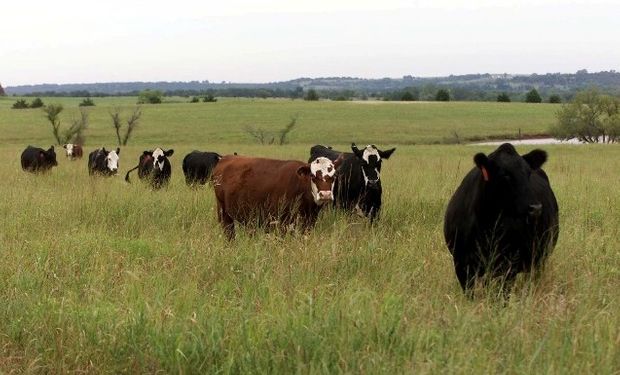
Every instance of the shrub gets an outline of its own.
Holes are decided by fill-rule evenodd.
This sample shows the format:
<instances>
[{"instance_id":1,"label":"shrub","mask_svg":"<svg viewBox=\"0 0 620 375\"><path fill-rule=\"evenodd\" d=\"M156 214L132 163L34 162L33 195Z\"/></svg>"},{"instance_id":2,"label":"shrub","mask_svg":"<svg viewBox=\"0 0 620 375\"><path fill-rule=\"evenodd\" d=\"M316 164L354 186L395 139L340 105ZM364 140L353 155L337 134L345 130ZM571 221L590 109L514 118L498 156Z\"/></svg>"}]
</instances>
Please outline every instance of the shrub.
<instances>
[{"instance_id":1,"label":"shrub","mask_svg":"<svg viewBox=\"0 0 620 375\"><path fill-rule=\"evenodd\" d=\"M197 103L201 100L198 97L194 96L190 101L190 103Z\"/></svg>"},{"instance_id":2,"label":"shrub","mask_svg":"<svg viewBox=\"0 0 620 375\"><path fill-rule=\"evenodd\" d=\"M148 90L148 89L140 92L138 96L138 104L157 104L162 103L163 93L159 90Z\"/></svg>"},{"instance_id":3,"label":"shrub","mask_svg":"<svg viewBox=\"0 0 620 375\"><path fill-rule=\"evenodd\" d=\"M511 102L511 100L507 93L502 93L497 96L497 102Z\"/></svg>"},{"instance_id":4,"label":"shrub","mask_svg":"<svg viewBox=\"0 0 620 375\"><path fill-rule=\"evenodd\" d=\"M562 102L560 95L554 94L550 96L548 101L551 103L557 104Z\"/></svg>"},{"instance_id":5,"label":"shrub","mask_svg":"<svg viewBox=\"0 0 620 375\"><path fill-rule=\"evenodd\" d=\"M444 89L439 89L436 94L435 96L435 100L438 101L450 101L450 94L448 90Z\"/></svg>"},{"instance_id":6,"label":"shrub","mask_svg":"<svg viewBox=\"0 0 620 375\"><path fill-rule=\"evenodd\" d=\"M531 89L526 95L525 102L528 103L541 103L542 101L542 99L540 95L536 89Z\"/></svg>"},{"instance_id":7,"label":"shrub","mask_svg":"<svg viewBox=\"0 0 620 375\"><path fill-rule=\"evenodd\" d=\"M29 104L23 99L19 99L12 105L12 109L25 109L29 108Z\"/></svg>"},{"instance_id":8,"label":"shrub","mask_svg":"<svg viewBox=\"0 0 620 375\"><path fill-rule=\"evenodd\" d=\"M34 99L30 105L30 108L40 108L44 106L44 105L43 101L39 98L38 97Z\"/></svg>"},{"instance_id":9,"label":"shrub","mask_svg":"<svg viewBox=\"0 0 620 375\"><path fill-rule=\"evenodd\" d=\"M208 94L203 97L203 102L217 102L217 98L210 94Z\"/></svg>"},{"instance_id":10,"label":"shrub","mask_svg":"<svg viewBox=\"0 0 620 375\"><path fill-rule=\"evenodd\" d=\"M415 100L414 96L411 92L407 91L405 91L401 96L400 100L403 101L413 101Z\"/></svg>"},{"instance_id":11,"label":"shrub","mask_svg":"<svg viewBox=\"0 0 620 375\"><path fill-rule=\"evenodd\" d=\"M315 89L309 89L304 98L304 100L311 101L317 101L319 100L319 96Z\"/></svg>"},{"instance_id":12,"label":"shrub","mask_svg":"<svg viewBox=\"0 0 620 375\"><path fill-rule=\"evenodd\" d=\"M80 107L91 106L95 106L95 105L94 101L90 98L84 98L79 104Z\"/></svg>"}]
</instances>

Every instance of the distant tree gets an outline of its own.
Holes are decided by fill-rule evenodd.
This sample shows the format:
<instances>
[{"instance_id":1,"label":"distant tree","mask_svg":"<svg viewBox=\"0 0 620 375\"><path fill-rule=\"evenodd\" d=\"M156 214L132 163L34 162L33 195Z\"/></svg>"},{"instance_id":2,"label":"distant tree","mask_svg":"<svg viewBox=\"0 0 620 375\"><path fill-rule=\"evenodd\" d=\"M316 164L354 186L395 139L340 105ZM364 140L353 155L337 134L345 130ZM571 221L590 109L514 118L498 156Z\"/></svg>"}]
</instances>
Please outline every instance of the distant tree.
<instances>
[{"instance_id":1,"label":"distant tree","mask_svg":"<svg viewBox=\"0 0 620 375\"><path fill-rule=\"evenodd\" d=\"M406 91L401 95L400 100L403 101L414 101L415 99L414 95L410 92L408 91Z\"/></svg>"},{"instance_id":2,"label":"distant tree","mask_svg":"<svg viewBox=\"0 0 620 375\"><path fill-rule=\"evenodd\" d=\"M63 132L60 131L61 123L59 115L63 110L63 106L60 104L50 104L43 107L43 111L52 128L53 135L58 145L68 143L73 140L76 143L83 143L84 137L83 133L88 128L88 113L84 110L80 110L80 119L74 119L71 126Z\"/></svg>"},{"instance_id":3,"label":"distant tree","mask_svg":"<svg viewBox=\"0 0 620 375\"><path fill-rule=\"evenodd\" d=\"M159 90L152 90L148 89L140 92L138 96L138 104L157 104L162 103L163 93Z\"/></svg>"},{"instance_id":4,"label":"distant tree","mask_svg":"<svg viewBox=\"0 0 620 375\"><path fill-rule=\"evenodd\" d=\"M304 98L304 100L311 101L317 101L319 100L319 96L315 89L309 89L306 94Z\"/></svg>"},{"instance_id":5,"label":"distant tree","mask_svg":"<svg viewBox=\"0 0 620 375\"><path fill-rule=\"evenodd\" d=\"M450 101L450 94L448 90L444 89L439 89L436 94L435 96L435 100L438 101Z\"/></svg>"},{"instance_id":6,"label":"distant tree","mask_svg":"<svg viewBox=\"0 0 620 375\"><path fill-rule=\"evenodd\" d=\"M88 127L89 118L86 109L80 109L80 117L77 119L73 119L71 127L64 132L64 137L62 138L63 144L66 143L84 144L85 139L84 136L84 132Z\"/></svg>"},{"instance_id":7,"label":"distant tree","mask_svg":"<svg viewBox=\"0 0 620 375\"><path fill-rule=\"evenodd\" d=\"M80 107L95 106L95 104L93 100L89 97L88 97L84 99L78 104Z\"/></svg>"},{"instance_id":8,"label":"distant tree","mask_svg":"<svg viewBox=\"0 0 620 375\"><path fill-rule=\"evenodd\" d=\"M210 94L208 94L203 97L203 102L217 102L217 98Z\"/></svg>"},{"instance_id":9,"label":"distant tree","mask_svg":"<svg viewBox=\"0 0 620 375\"><path fill-rule=\"evenodd\" d=\"M44 105L43 101L39 98L37 97L31 102L30 107L31 108L40 108L44 106Z\"/></svg>"},{"instance_id":10,"label":"distant tree","mask_svg":"<svg viewBox=\"0 0 620 375\"><path fill-rule=\"evenodd\" d=\"M303 87L299 86L296 86L294 90L292 91L290 97L292 98L290 99L295 99L302 98L303 96Z\"/></svg>"},{"instance_id":11,"label":"distant tree","mask_svg":"<svg viewBox=\"0 0 620 375\"><path fill-rule=\"evenodd\" d=\"M551 94L548 100L550 104L551 103L557 104L562 102L562 100L560 96L556 94L552 94L552 96Z\"/></svg>"},{"instance_id":12,"label":"distant tree","mask_svg":"<svg viewBox=\"0 0 620 375\"><path fill-rule=\"evenodd\" d=\"M190 103L196 103L200 102L200 99L196 96L194 96L190 101Z\"/></svg>"},{"instance_id":13,"label":"distant tree","mask_svg":"<svg viewBox=\"0 0 620 375\"><path fill-rule=\"evenodd\" d=\"M27 103L25 99L19 99L12 105L12 109L25 109L29 108L29 104Z\"/></svg>"},{"instance_id":14,"label":"distant tree","mask_svg":"<svg viewBox=\"0 0 620 375\"><path fill-rule=\"evenodd\" d=\"M345 101L349 100L348 98L343 95L340 95L336 97L332 100L337 101Z\"/></svg>"},{"instance_id":15,"label":"distant tree","mask_svg":"<svg viewBox=\"0 0 620 375\"><path fill-rule=\"evenodd\" d=\"M536 89L531 89L526 95L525 102L528 103L541 103L542 101L542 99L540 95Z\"/></svg>"},{"instance_id":16,"label":"distant tree","mask_svg":"<svg viewBox=\"0 0 620 375\"><path fill-rule=\"evenodd\" d=\"M0 96L6 96L6 93L1 84L0 85Z\"/></svg>"},{"instance_id":17,"label":"distant tree","mask_svg":"<svg viewBox=\"0 0 620 375\"><path fill-rule=\"evenodd\" d=\"M497 96L497 102L511 102L511 100L508 94L506 93L502 93Z\"/></svg>"},{"instance_id":18,"label":"distant tree","mask_svg":"<svg viewBox=\"0 0 620 375\"><path fill-rule=\"evenodd\" d=\"M578 93L571 102L562 106L561 110L557 112L557 123L550 131L555 138L567 140L566 139L576 138L585 143L615 143L620 142L620 99L610 96L601 94L597 89L590 89L585 91Z\"/></svg>"},{"instance_id":19,"label":"distant tree","mask_svg":"<svg viewBox=\"0 0 620 375\"><path fill-rule=\"evenodd\" d=\"M142 110L138 105L134 109L132 114L126 122L127 126L125 133L123 137L121 137L122 122L121 115L121 110L119 107L115 107L112 111L109 112L113 123L113 127L115 131L119 147L121 145L126 146L134 130L137 126L138 122L142 115Z\"/></svg>"}]
</instances>

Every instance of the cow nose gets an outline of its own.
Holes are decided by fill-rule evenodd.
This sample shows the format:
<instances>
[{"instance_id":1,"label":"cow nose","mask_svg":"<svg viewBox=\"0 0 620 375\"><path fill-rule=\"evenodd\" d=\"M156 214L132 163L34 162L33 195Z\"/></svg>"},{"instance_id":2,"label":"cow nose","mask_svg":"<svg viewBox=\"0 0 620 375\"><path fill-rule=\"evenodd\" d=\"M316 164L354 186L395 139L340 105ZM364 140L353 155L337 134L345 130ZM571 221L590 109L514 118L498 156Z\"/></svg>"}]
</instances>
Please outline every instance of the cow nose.
<instances>
[{"instance_id":1,"label":"cow nose","mask_svg":"<svg viewBox=\"0 0 620 375\"><path fill-rule=\"evenodd\" d=\"M528 211L528 215L534 217L539 217L542 212L542 204L540 203L536 203L538 204L530 204L529 207Z\"/></svg>"},{"instance_id":2,"label":"cow nose","mask_svg":"<svg viewBox=\"0 0 620 375\"><path fill-rule=\"evenodd\" d=\"M331 191L319 191L319 199L324 200L333 200L333 196Z\"/></svg>"},{"instance_id":3,"label":"cow nose","mask_svg":"<svg viewBox=\"0 0 620 375\"><path fill-rule=\"evenodd\" d=\"M372 188L376 188L378 185L378 180L369 180L368 183L368 187Z\"/></svg>"}]
</instances>

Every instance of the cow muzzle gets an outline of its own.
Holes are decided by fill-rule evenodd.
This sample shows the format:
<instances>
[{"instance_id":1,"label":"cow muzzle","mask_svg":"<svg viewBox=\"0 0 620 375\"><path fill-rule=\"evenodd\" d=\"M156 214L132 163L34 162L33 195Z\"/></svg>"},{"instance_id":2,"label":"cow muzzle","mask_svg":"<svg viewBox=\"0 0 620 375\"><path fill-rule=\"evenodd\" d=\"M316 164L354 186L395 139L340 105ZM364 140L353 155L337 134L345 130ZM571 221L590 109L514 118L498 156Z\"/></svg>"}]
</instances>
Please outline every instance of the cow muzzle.
<instances>
[{"instance_id":1,"label":"cow muzzle","mask_svg":"<svg viewBox=\"0 0 620 375\"><path fill-rule=\"evenodd\" d=\"M533 217L538 217L541 215L542 211L542 205L541 203L538 203L534 204L530 204L528 208L528 216Z\"/></svg>"},{"instance_id":2,"label":"cow muzzle","mask_svg":"<svg viewBox=\"0 0 620 375\"><path fill-rule=\"evenodd\" d=\"M318 191L317 195L318 201L324 202L329 201L333 201L333 195L332 191L328 191Z\"/></svg>"}]
</instances>

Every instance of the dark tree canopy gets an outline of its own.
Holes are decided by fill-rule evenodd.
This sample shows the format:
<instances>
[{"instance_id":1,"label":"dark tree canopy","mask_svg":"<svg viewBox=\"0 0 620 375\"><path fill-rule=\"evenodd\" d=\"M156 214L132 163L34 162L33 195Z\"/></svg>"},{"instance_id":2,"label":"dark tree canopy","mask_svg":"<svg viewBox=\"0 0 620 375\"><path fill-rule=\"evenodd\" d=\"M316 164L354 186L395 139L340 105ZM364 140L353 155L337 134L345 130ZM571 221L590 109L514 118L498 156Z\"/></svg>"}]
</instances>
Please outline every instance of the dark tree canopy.
<instances>
[{"instance_id":1,"label":"dark tree canopy","mask_svg":"<svg viewBox=\"0 0 620 375\"><path fill-rule=\"evenodd\" d=\"M497 102L511 102L510 96L506 93L502 93L497 96Z\"/></svg>"},{"instance_id":2,"label":"dark tree canopy","mask_svg":"<svg viewBox=\"0 0 620 375\"><path fill-rule=\"evenodd\" d=\"M439 89L436 94L435 99L437 101L450 101L450 94L448 90L444 89Z\"/></svg>"},{"instance_id":3,"label":"dark tree canopy","mask_svg":"<svg viewBox=\"0 0 620 375\"><path fill-rule=\"evenodd\" d=\"M563 102L560 96L556 94L551 94L553 95L550 95L548 100L550 104L551 103L555 103L555 104Z\"/></svg>"},{"instance_id":4,"label":"dark tree canopy","mask_svg":"<svg viewBox=\"0 0 620 375\"><path fill-rule=\"evenodd\" d=\"M319 96L315 89L309 89L306 94L304 98L305 100L312 101L317 101L319 100Z\"/></svg>"},{"instance_id":5,"label":"dark tree canopy","mask_svg":"<svg viewBox=\"0 0 620 375\"><path fill-rule=\"evenodd\" d=\"M542 101L542 99L540 95L536 89L531 89L526 95L525 101L528 103L541 103Z\"/></svg>"}]
</instances>

